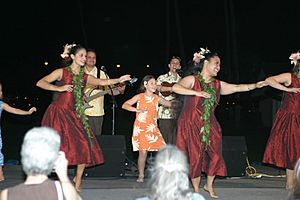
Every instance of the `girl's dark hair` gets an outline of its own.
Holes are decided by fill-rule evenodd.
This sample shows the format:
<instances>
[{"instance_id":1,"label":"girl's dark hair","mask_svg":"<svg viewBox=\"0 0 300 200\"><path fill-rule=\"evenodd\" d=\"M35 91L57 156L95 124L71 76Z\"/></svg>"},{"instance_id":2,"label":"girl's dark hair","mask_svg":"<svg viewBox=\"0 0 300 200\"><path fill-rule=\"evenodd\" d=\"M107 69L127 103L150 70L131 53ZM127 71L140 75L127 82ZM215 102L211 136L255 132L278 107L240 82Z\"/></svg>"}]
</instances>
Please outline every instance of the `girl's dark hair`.
<instances>
[{"instance_id":1,"label":"girl's dark hair","mask_svg":"<svg viewBox=\"0 0 300 200\"><path fill-rule=\"evenodd\" d=\"M63 63L67 66L71 64L73 60L72 61L71 54L75 55L76 53L82 49L86 49L84 47L78 44L74 45L76 46L71 47L68 54L69 56L65 58L64 57Z\"/></svg>"},{"instance_id":2,"label":"girl's dark hair","mask_svg":"<svg viewBox=\"0 0 300 200\"><path fill-rule=\"evenodd\" d=\"M210 59L216 56L218 56L218 54L214 52L211 52L203 54L204 58L202 59L201 59L199 63L195 63L194 61L190 61L187 66L186 69L183 70L183 77L190 75L194 75L198 73L198 72L202 70L203 66L205 60L210 61Z\"/></svg>"},{"instance_id":3,"label":"girl's dark hair","mask_svg":"<svg viewBox=\"0 0 300 200\"><path fill-rule=\"evenodd\" d=\"M146 91L146 89L144 85L144 81L145 82L149 83L147 82L152 79L156 80L156 78L152 75L148 75L144 76L141 82L140 86L138 90L138 93L141 93Z\"/></svg>"}]
</instances>

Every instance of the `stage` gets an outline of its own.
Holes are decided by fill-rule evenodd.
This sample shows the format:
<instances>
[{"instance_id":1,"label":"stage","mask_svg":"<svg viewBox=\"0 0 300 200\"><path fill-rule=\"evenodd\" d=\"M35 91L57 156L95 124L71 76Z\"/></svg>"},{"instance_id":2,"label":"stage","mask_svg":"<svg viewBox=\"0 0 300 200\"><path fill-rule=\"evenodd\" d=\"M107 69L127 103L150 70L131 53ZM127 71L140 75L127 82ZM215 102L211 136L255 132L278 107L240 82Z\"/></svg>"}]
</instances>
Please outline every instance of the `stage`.
<instances>
[{"instance_id":1,"label":"stage","mask_svg":"<svg viewBox=\"0 0 300 200\"><path fill-rule=\"evenodd\" d=\"M260 178L238 177L216 178L215 183L215 189L221 200L263 200L286 199L288 193L285 189L285 178L281 177L286 173L283 170L277 169L267 166L258 165L254 166L259 174L265 175ZM145 183L136 183L136 174L129 171L127 171L123 177L85 177L83 181L83 190L80 194L84 199L93 200L130 200L147 195L148 191L147 183L147 179L145 179ZM16 185L24 180L24 175L22 172L20 165L13 165L11 166L5 166L4 171L6 180L0 183L0 189ZM210 199L207 193L202 188L200 193L206 197L206 199ZM202 186L206 180L203 177ZM273 176L274 177L266 177L266 175Z\"/></svg>"}]
</instances>

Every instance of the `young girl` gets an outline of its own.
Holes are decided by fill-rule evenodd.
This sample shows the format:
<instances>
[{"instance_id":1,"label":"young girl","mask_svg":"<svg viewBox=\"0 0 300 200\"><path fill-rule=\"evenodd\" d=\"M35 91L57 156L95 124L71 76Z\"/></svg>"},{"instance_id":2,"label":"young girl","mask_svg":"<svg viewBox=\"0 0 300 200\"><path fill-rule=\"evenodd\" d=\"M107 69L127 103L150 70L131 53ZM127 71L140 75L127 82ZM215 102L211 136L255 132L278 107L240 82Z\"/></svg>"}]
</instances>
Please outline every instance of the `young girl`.
<instances>
[{"instance_id":1,"label":"young girl","mask_svg":"<svg viewBox=\"0 0 300 200\"><path fill-rule=\"evenodd\" d=\"M21 115L29 115L36 111L36 109L37 108L33 107L28 111L26 111L16 108L12 107L2 101L3 96L2 93L2 85L0 82L0 118L1 116L2 110L4 110L10 113ZM2 143L1 130L1 126L0 129L0 181L2 181L6 178L4 178L2 166L4 165L4 157L1 151L2 149Z\"/></svg>"},{"instance_id":2,"label":"young girl","mask_svg":"<svg viewBox=\"0 0 300 200\"><path fill-rule=\"evenodd\" d=\"M158 104L161 104L166 107L171 107L171 102L160 97L154 94L157 88L155 77L151 75L146 75L143 79L140 88L141 93L137 94L132 98L126 101L122 106L122 108L132 112L136 112L136 119L134 125L132 140L133 148L134 151L139 151L138 162L139 178L138 176L137 182L144 182L144 169L148 151L157 151L165 146L165 142L158 128L157 123L158 108ZM202 96L206 98L211 96L205 92L201 91L197 91L190 89L184 88L179 85L175 88L171 87L163 87L159 86L159 91L172 91L178 93L178 94ZM136 103L138 103L136 107L131 106Z\"/></svg>"}]
</instances>

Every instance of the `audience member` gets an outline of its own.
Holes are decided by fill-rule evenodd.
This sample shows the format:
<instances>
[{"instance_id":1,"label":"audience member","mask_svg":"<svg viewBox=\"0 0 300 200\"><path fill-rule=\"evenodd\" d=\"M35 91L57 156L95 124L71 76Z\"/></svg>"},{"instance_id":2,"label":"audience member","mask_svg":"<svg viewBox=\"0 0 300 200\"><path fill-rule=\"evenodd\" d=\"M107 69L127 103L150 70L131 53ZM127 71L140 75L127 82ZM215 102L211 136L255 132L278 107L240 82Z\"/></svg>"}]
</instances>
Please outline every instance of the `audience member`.
<instances>
[{"instance_id":1,"label":"audience member","mask_svg":"<svg viewBox=\"0 0 300 200\"><path fill-rule=\"evenodd\" d=\"M168 145L159 151L155 158L154 166L150 169L151 177L149 182L150 186L150 193L149 197L144 197L136 199L138 200L204 200L204 197L197 193L193 193L189 186L188 167L188 163L185 154L175 147L176 146Z\"/></svg>"},{"instance_id":2,"label":"audience member","mask_svg":"<svg viewBox=\"0 0 300 200\"><path fill-rule=\"evenodd\" d=\"M67 174L68 161L66 159L64 152L60 151L60 137L54 129L43 127L33 128L26 133L21 150L21 159L23 170L27 176L25 182L13 187L3 190L1 194L1 200L11 199L16 200L36 199L49 200L58 200L62 199L71 200L80 200L81 198L77 193ZM48 176L53 170L56 173L59 181L54 181L49 179Z\"/></svg>"}]
</instances>

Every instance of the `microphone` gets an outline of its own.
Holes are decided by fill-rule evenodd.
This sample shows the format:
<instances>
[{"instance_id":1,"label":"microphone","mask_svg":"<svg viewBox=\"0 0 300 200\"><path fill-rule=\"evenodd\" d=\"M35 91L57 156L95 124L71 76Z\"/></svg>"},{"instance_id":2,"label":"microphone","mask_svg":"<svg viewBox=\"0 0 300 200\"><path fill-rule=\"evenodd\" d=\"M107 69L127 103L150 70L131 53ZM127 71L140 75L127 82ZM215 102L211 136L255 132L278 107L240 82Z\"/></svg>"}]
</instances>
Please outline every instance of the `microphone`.
<instances>
[{"instance_id":1,"label":"microphone","mask_svg":"<svg viewBox=\"0 0 300 200\"><path fill-rule=\"evenodd\" d=\"M105 72L107 72L107 71L105 67L106 66L101 66L100 69Z\"/></svg>"},{"instance_id":2,"label":"microphone","mask_svg":"<svg viewBox=\"0 0 300 200\"><path fill-rule=\"evenodd\" d=\"M134 77L133 78L127 81L125 81L125 84L131 86L133 85L133 83L137 82L138 78Z\"/></svg>"},{"instance_id":3,"label":"microphone","mask_svg":"<svg viewBox=\"0 0 300 200\"><path fill-rule=\"evenodd\" d=\"M138 78L134 77L133 78L127 81L125 81L119 84L121 85L124 86L122 85L133 86L133 83L137 82Z\"/></svg>"}]
</instances>

